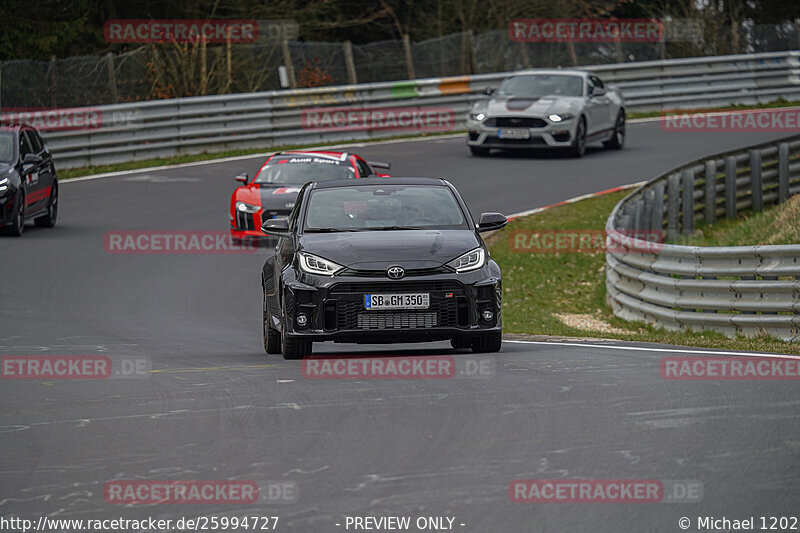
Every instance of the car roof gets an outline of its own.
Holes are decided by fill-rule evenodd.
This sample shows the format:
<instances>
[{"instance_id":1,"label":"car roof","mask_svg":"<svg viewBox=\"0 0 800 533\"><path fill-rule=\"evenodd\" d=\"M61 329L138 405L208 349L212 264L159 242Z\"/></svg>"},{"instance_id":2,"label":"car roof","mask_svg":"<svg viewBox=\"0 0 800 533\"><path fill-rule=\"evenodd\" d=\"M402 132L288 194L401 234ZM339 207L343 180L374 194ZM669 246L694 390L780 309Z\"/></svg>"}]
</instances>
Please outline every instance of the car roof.
<instances>
[{"instance_id":1,"label":"car roof","mask_svg":"<svg viewBox=\"0 0 800 533\"><path fill-rule=\"evenodd\" d=\"M13 125L0 125L0 131L10 131L14 132L29 131L33 131L38 133L38 130L34 127L27 124L15 124Z\"/></svg>"},{"instance_id":2,"label":"car roof","mask_svg":"<svg viewBox=\"0 0 800 533\"><path fill-rule=\"evenodd\" d=\"M512 76L541 74L546 75L571 75L585 77L590 75L593 73L583 70L569 68L571 69L526 69L517 71L512 74Z\"/></svg>"},{"instance_id":3,"label":"car roof","mask_svg":"<svg viewBox=\"0 0 800 533\"><path fill-rule=\"evenodd\" d=\"M352 154L345 152L323 151L313 151L291 150L274 153L272 157L293 156L309 156L344 161Z\"/></svg>"},{"instance_id":4,"label":"car roof","mask_svg":"<svg viewBox=\"0 0 800 533\"><path fill-rule=\"evenodd\" d=\"M332 180L321 182L314 182L313 188L318 189L372 185L430 185L441 186L445 185L445 181L440 178L418 177L393 177L389 178L373 177L369 177L356 180L346 179L348 180Z\"/></svg>"}]
</instances>

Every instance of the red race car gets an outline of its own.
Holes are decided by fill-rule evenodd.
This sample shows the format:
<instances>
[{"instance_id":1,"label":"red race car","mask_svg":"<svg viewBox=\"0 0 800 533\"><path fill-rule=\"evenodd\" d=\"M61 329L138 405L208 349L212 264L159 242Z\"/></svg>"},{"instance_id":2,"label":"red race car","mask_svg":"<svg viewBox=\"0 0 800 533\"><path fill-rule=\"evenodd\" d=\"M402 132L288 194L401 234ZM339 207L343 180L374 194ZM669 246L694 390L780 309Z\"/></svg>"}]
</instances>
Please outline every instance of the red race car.
<instances>
[{"instance_id":1,"label":"red race car","mask_svg":"<svg viewBox=\"0 0 800 533\"><path fill-rule=\"evenodd\" d=\"M358 155L340 152L322 151L288 151L277 153L268 158L252 180L245 174L236 176L236 180L245 183L234 190L230 204L230 230L234 243L261 239L265 237L260 229L264 220L284 216L288 216L294 205L297 194L304 184L311 181L373 177L390 177L375 170L386 171L391 167L388 163L368 162Z\"/></svg>"}]
</instances>

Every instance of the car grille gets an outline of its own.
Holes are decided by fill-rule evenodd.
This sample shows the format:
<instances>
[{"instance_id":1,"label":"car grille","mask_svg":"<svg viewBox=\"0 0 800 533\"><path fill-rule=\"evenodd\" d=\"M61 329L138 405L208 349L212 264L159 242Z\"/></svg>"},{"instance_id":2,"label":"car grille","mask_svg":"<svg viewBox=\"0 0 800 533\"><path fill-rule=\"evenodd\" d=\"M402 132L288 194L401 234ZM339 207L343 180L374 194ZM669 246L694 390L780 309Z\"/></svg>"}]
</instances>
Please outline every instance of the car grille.
<instances>
[{"instance_id":1,"label":"car grille","mask_svg":"<svg viewBox=\"0 0 800 533\"><path fill-rule=\"evenodd\" d=\"M420 329L438 327L456 327L463 321L464 289L460 283L448 280L439 281L409 282L344 283L333 286L330 291L331 303L335 300L335 323L326 324L326 329L353 330L406 329ZM369 311L364 310L363 295L370 293L409 293L412 292L430 292L430 305L429 309L413 310L391 310ZM460 305L462 310L460 321L459 316Z\"/></svg>"},{"instance_id":2,"label":"car grille","mask_svg":"<svg viewBox=\"0 0 800 533\"><path fill-rule=\"evenodd\" d=\"M489 127L498 127L500 128L507 127L543 128L547 126L547 122L541 118L529 117L490 117L484 121L484 126Z\"/></svg>"}]
</instances>

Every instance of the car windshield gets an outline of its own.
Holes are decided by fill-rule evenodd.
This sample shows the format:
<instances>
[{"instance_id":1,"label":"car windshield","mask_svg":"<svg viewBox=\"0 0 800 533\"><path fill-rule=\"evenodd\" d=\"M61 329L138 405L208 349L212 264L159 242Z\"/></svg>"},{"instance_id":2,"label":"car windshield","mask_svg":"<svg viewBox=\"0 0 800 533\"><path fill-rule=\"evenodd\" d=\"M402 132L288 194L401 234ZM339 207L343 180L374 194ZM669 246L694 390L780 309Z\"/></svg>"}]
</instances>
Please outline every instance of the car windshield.
<instances>
[{"instance_id":1,"label":"car windshield","mask_svg":"<svg viewBox=\"0 0 800 533\"><path fill-rule=\"evenodd\" d=\"M13 133L0 131L0 162L7 163L13 162L14 158L14 137Z\"/></svg>"},{"instance_id":2,"label":"car windshield","mask_svg":"<svg viewBox=\"0 0 800 533\"><path fill-rule=\"evenodd\" d=\"M355 178L355 173L351 166L337 163L327 160L309 158L309 161L297 162L290 160L283 160L273 164L265 165L259 172L253 183L264 184L297 185L301 185L311 181L323 181Z\"/></svg>"},{"instance_id":3,"label":"car windshield","mask_svg":"<svg viewBox=\"0 0 800 533\"><path fill-rule=\"evenodd\" d=\"M532 75L514 76L503 81L498 90L497 94L502 96L533 97L550 96L554 95L578 97L583 95L583 77L572 75L560 75L538 74Z\"/></svg>"},{"instance_id":4,"label":"car windshield","mask_svg":"<svg viewBox=\"0 0 800 533\"><path fill-rule=\"evenodd\" d=\"M339 187L330 189L321 189L312 191L309 199L304 228L305 232L422 229L466 229L468 226L459 204L449 188L442 186L377 184L368 186Z\"/></svg>"}]
</instances>

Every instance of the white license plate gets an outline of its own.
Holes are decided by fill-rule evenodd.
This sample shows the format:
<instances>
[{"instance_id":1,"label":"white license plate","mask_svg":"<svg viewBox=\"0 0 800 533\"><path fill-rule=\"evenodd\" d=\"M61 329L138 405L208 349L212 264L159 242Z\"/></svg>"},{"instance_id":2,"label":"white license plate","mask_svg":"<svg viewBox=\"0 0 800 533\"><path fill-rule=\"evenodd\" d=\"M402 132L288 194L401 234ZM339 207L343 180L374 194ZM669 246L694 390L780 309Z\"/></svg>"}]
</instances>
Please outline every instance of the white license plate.
<instances>
[{"instance_id":1,"label":"white license plate","mask_svg":"<svg viewBox=\"0 0 800 533\"><path fill-rule=\"evenodd\" d=\"M528 139L531 133L526 129L500 129L497 134L498 138L505 139Z\"/></svg>"},{"instance_id":2,"label":"white license plate","mask_svg":"<svg viewBox=\"0 0 800 533\"><path fill-rule=\"evenodd\" d=\"M430 306L429 299L429 293L410 293L406 294L364 294L364 305L366 310L382 310L405 309L426 309Z\"/></svg>"}]
</instances>

